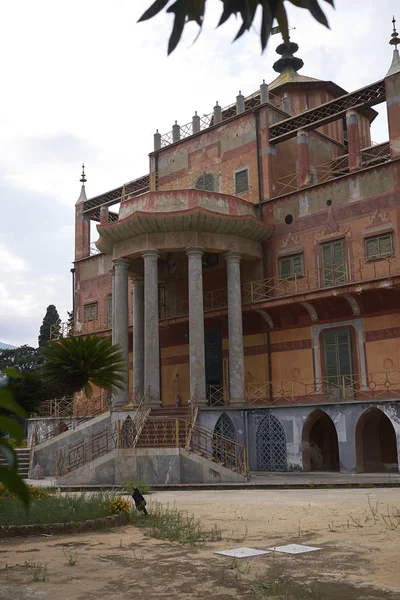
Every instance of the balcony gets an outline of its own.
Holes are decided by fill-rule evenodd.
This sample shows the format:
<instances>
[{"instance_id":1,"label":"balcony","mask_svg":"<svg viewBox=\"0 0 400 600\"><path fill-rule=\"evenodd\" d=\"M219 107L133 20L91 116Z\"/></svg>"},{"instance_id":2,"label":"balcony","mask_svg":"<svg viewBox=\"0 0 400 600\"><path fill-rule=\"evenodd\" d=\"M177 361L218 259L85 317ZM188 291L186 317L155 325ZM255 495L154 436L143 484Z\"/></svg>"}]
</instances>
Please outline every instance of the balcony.
<instances>
[{"instance_id":1,"label":"balcony","mask_svg":"<svg viewBox=\"0 0 400 600\"><path fill-rule=\"evenodd\" d=\"M246 306L277 301L281 299L299 296L319 291L346 288L354 284L381 281L393 277L400 276L400 258L391 257L374 261L368 261L348 262L331 267L305 271L303 275L294 275L290 278L275 277L246 283L242 285L242 304ZM204 311L209 312L227 309L227 288L221 288L204 293ZM172 303L167 302L160 315L161 320L188 316L188 297L179 297Z\"/></svg>"},{"instance_id":2,"label":"balcony","mask_svg":"<svg viewBox=\"0 0 400 600\"><path fill-rule=\"evenodd\" d=\"M341 289L345 294L352 285L356 293L360 291L358 284L372 284L377 287L391 287L388 279L400 276L400 258L392 257L373 261L348 262L332 267L305 271L303 275L295 275L291 278L285 279L274 277L261 280L248 282L242 285L242 302L244 306L249 307L267 303L279 304L281 299L286 301L292 298L294 302L303 295L309 296L314 293ZM161 321L166 321L170 319L187 318L189 313L188 296L171 299L167 297L159 306L159 316ZM228 302L226 287L204 292L204 313L226 310ZM99 315L96 319L80 323L79 328L73 332L77 335L86 335L91 333L110 332L112 324L111 314ZM66 337L70 334L67 323L62 323L51 327L51 339ZM129 315L129 325L132 326L132 314L130 310Z\"/></svg>"},{"instance_id":3,"label":"balcony","mask_svg":"<svg viewBox=\"0 0 400 600\"><path fill-rule=\"evenodd\" d=\"M400 399L400 371L394 371L367 373L365 382L361 383L360 378L352 374L335 377L294 379L286 381L255 381L246 383L245 404L249 406L301 404L323 404L340 402L375 401L396 400ZM209 386L207 393L209 405L213 407L224 406L229 406L229 398L227 386Z\"/></svg>"}]
</instances>

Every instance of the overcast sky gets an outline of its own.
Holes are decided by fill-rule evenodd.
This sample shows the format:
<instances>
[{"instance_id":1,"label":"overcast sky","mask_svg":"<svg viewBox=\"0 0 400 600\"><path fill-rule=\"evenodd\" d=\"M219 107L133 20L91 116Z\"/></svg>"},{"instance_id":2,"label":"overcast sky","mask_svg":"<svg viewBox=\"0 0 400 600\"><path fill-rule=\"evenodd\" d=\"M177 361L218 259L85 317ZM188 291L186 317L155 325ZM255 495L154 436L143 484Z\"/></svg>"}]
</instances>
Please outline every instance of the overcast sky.
<instances>
[{"instance_id":1,"label":"overcast sky","mask_svg":"<svg viewBox=\"0 0 400 600\"><path fill-rule=\"evenodd\" d=\"M240 88L245 96L256 90L263 79L271 82L276 75L272 68L279 36L273 36L264 55L260 54L257 23L254 31L235 43L230 43L239 25L234 21L214 30L222 4L217 0L210 0L203 31L195 44L197 25L189 28L177 50L169 57L165 54L172 16L158 17L147 23L135 24L138 18L153 0L16 0L3 3L0 30L1 77L0 116L0 195L2 209L0 223L0 341L16 345L29 344L37 347L37 336L47 305L55 304L63 321L72 305L70 269L72 265L74 245L74 205L80 193L80 165L85 162L88 182L86 188L89 198L148 172L148 154L152 149L152 137L157 127L162 134L169 131L176 118L181 125L189 122L196 109L200 115L211 112L216 100L223 106L233 103ZM390 65L393 51L388 44L397 0L336 0L336 11L321 0L331 25L330 31L318 24L304 11L289 6L291 37L300 47L298 54L304 61L303 74L334 81L349 91L383 78ZM387 139L385 106L381 105L372 136L378 142Z\"/></svg>"}]
</instances>

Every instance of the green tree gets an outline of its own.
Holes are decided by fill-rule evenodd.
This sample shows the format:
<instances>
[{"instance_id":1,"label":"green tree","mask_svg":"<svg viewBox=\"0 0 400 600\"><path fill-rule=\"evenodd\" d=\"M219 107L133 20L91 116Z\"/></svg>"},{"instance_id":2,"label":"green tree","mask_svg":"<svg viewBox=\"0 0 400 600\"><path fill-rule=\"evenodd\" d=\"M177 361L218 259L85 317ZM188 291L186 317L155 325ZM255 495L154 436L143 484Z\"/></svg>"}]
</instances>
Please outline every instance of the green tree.
<instances>
[{"instance_id":1,"label":"green tree","mask_svg":"<svg viewBox=\"0 0 400 600\"><path fill-rule=\"evenodd\" d=\"M242 36L244 32L251 28L256 14L257 8L261 6L261 25L260 36L262 52L266 46L273 27L274 20L276 20L285 42L289 42L288 22L285 2L308 10L319 23L329 27L327 19L319 4L319 0L221 0L223 5L220 19L217 28L224 23L232 16L239 17L241 24L237 34L235 40ZM179 42L185 26L188 22L193 21L197 23L201 29L203 23L207 0L175 0L171 5L171 0L156 0L146 11L138 21L142 21L152 18L169 6L166 11L175 15L172 31L169 40L168 55L174 50ZM323 0L333 6L335 0Z\"/></svg>"},{"instance_id":2,"label":"green tree","mask_svg":"<svg viewBox=\"0 0 400 600\"><path fill-rule=\"evenodd\" d=\"M67 311L68 318L67 321L67 329L68 335L73 335L74 331L74 316L73 311Z\"/></svg>"},{"instance_id":3,"label":"green tree","mask_svg":"<svg viewBox=\"0 0 400 600\"><path fill-rule=\"evenodd\" d=\"M0 349L0 373L6 368L16 368L21 372L26 372L36 368L40 364L43 362L43 358L39 354L38 349L36 349L27 345L24 345L14 349Z\"/></svg>"},{"instance_id":4,"label":"green tree","mask_svg":"<svg viewBox=\"0 0 400 600\"><path fill-rule=\"evenodd\" d=\"M103 339L94 335L84 337L69 337L50 342L47 348L43 348L41 353L45 361L39 372L45 383L56 384L63 388L63 395L72 396L75 392L83 390L89 399L92 395L92 384L111 392L123 388L127 366L117 345L112 345L109 339Z\"/></svg>"},{"instance_id":5,"label":"green tree","mask_svg":"<svg viewBox=\"0 0 400 600\"><path fill-rule=\"evenodd\" d=\"M23 431L22 426L18 423L17 418L22 419L27 415L15 400L13 390L13 385L7 376L3 375L0 378L0 454L5 460L5 465L0 465L0 481L7 489L16 494L27 506L29 503L29 495L28 488L18 474L17 470L18 466L16 453L14 449L11 445L8 438L12 438L20 443L23 438ZM17 370L12 370L11 374L14 380L18 379L19 374Z\"/></svg>"},{"instance_id":6,"label":"green tree","mask_svg":"<svg viewBox=\"0 0 400 600\"><path fill-rule=\"evenodd\" d=\"M51 304L47 308L46 313L41 326L39 335L38 339L38 343L39 347L47 347L49 343L51 335L51 327L55 325L59 325L61 322L58 312L55 306Z\"/></svg>"},{"instance_id":7,"label":"green tree","mask_svg":"<svg viewBox=\"0 0 400 600\"><path fill-rule=\"evenodd\" d=\"M2 373L8 376L14 392L14 398L27 414L33 412L39 407L41 400L47 399L55 397L55 390L45 385L40 378L38 370L34 370L21 373L15 369L5 368ZM13 373L18 373L17 377L13 377Z\"/></svg>"}]
</instances>

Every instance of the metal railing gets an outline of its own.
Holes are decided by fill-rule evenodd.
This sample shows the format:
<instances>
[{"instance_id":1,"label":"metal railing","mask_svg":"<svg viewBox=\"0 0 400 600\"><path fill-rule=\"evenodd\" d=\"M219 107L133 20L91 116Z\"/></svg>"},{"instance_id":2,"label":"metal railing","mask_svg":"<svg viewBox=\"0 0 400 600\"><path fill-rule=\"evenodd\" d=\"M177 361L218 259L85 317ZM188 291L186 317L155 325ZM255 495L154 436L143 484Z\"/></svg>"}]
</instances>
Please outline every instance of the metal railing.
<instances>
[{"instance_id":1,"label":"metal railing","mask_svg":"<svg viewBox=\"0 0 400 600\"><path fill-rule=\"evenodd\" d=\"M242 304L246 305L270 301L279 298L287 297L348 284L371 281L400 275L400 258L393 256L384 258L376 257L369 260L347 261L341 264L304 271L303 275L294 273L291 277L283 277L275 276L270 278L248 282L241 285L242 295ZM159 318L162 320L181 317L186 317L189 313L189 302L188 297L178 297L171 302L167 301L160 311ZM204 292L203 299L204 312L208 312L226 309L228 304L228 295L227 288L221 288L215 290ZM84 323L79 331L74 331L77 336L111 329L111 315L107 315L107 323L103 317ZM69 333L67 326L63 323L57 326L57 335L67 337ZM130 311L129 320L129 325L132 325L132 314Z\"/></svg>"},{"instance_id":2,"label":"metal railing","mask_svg":"<svg viewBox=\"0 0 400 600\"><path fill-rule=\"evenodd\" d=\"M222 385L208 385L206 388L206 396L209 406L223 406L228 403L228 392L226 386Z\"/></svg>"},{"instance_id":3,"label":"metal railing","mask_svg":"<svg viewBox=\"0 0 400 600\"><path fill-rule=\"evenodd\" d=\"M293 379L288 381L278 381L250 382L246 384L246 403L252 405L271 404L314 403L376 400L395 399L400 398L400 371L394 371L376 372L367 374L364 382L360 377L353 374L332 377L318 378Z\"/></svg>"},{"instance_id":4,"label":"metal railing","mask_svg":"<svg viewBox=\"0 0 400 600\"><path fill-rule=\"evenodd\" d=\"M245 446L232 439L220 435L213 431L195 425L192 431L190 449L215 462L219 463L228 468L246 477L248 476L248 467L247 450Z\"/></svg>"},{"instance_id":5,"label":"metal railing","mask_svg":"<svg viewBox=\"0 0 400 600\"><path fill-rule=\"evenodd\" d=\"M151 410L150 405L150 396L147 394L142 394L137 406L133 419L119 420L104 427L96 432L83 435L81 439L76 442L67 445L57 450L55 459L56 463L56 478L71 472L88 463L108 453L117 448L135 448Z\"/></svg>"},{"instance_id":6,"label":"metal railing","mask_svg":"<svg viewBox=\"0 0 400 600\"><path fill-rule=\"evenodd\" d=\"M310 185L320 184L344 175L349 172L348 158L348 154L343 155L318 164L311 165L310 172L311 181ZM361 149L362 168L378 165L391 160L389 142L387 141L380 144L374 144L367 148ZM300 179L298 171L283 174L283 175L278 174L275 182L276 190L276 196L298 191L300 187ZM280 166L281 171L283 166Z\"/></svg>"}]
</instances>

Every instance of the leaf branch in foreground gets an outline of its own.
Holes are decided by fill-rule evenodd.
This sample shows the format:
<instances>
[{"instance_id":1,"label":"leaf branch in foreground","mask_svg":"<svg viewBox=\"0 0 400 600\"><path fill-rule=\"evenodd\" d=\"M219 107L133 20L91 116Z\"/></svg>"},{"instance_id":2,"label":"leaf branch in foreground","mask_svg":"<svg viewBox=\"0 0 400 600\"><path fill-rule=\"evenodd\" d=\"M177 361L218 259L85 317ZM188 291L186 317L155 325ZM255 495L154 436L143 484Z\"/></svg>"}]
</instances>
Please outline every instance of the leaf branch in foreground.
<instances>
[{"instance_id":1,"label":"leaf branch in foreground","mask_svg":"<svg viewBox=\"0 0 400 600\"><path fill-rule=\"evenodd\" d=\"M285 1L290 3L297 7L306 9L322 25L329 27L328 20L320 5L320 0L222 0L223 8L218 27L225 23L232 16L241 18L241 24L234 40L240 38L245 31L249 31L252 26L258 7L262 10L260 37L262 52L266 48L271 32L274 20L278 22L279 27L285 42L289 42L289 31L287 14L285 6ZM175 14L173 26L168 45L168 55L172 52L179 43L186 24L191 21L195 21L199 26L201 31L207 0L175 0L165 12ZM143 13L138 22L152 19L166 8L171 0L157 0ZM334 0L322 0L330 4L334 8Z\"/></svg>"}]
</instances>

